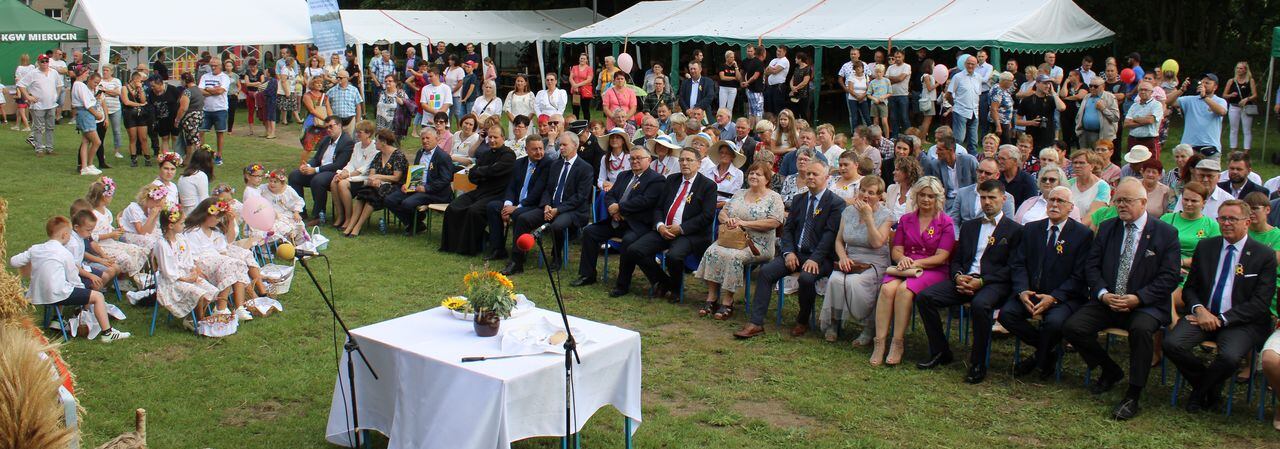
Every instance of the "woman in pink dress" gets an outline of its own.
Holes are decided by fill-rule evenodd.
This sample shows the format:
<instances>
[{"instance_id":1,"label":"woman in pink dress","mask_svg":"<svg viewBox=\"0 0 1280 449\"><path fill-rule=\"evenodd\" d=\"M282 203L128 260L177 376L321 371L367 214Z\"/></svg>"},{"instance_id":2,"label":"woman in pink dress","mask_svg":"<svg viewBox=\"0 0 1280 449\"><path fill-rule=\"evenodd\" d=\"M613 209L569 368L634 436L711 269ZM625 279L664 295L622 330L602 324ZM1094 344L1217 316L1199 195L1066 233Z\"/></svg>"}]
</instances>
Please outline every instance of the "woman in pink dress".
<instances>
[{"instance_id":1,"label":"woman in pink dress","mask_svg":"<svg viewBox=\"0 0 1280 449\"><path fill-rule=\"evenodd\" d=\"M904 336L912 310L914 296L928 286L946 279L950 254L956 242L955 228L950 217L944 213L944 191L939 178L927 176L915 182L910 192L916 208L901 216L893 236L891 256L899 270L921 269L920 275L904 277L885 274L877 302L874 347L870 362L874 367L881 364L896 365L900 363L904 352ZM886 339L892 327L893 333L891 343L886 352Z\"/></svg>"}]
</instances>

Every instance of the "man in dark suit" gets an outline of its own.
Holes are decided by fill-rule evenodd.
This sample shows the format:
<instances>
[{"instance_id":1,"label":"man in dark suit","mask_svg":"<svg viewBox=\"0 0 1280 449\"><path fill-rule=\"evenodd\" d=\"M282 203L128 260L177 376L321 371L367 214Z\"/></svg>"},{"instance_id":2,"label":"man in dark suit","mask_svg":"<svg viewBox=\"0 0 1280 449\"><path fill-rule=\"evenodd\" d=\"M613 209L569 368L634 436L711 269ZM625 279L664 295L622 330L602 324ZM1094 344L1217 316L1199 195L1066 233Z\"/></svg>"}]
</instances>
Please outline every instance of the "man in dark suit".
<instances>
[{"instance_id":1,"label":"man in dark suit","mask_svg":"<svg viewBox=\"0 0 1280 449\"><path fill-rule=\"evenodd\" d=\"M350 159L354 145L353 139L343 132L340 118L332 115L324 119L327 135L318 142L310 160L290 173L288 177L288 184L299 196L303 196L303 189L309 186L312 193L313 205L312 218L306 222L306 226L314 226L320 223L319 215L325 212L327 204L328 187L337 171L346 166ZM308 215L305 209L302 214L304 218Z\"/></svg>"},{"instance_id":2,"label":"man in dark suit","mask_svg":"<svg viewBox=\"0 0 1280 449\"><path fill-rule=\"evenodd\" d=\"M1013 300L1007 302L1000 312L998 321L1012 334L1035 349L1034 355L1023 359L1015 368L1015 375L1024 376L1039 368L1042 381L1053 375L1056 350L1062 339L1062 328L1068 317L1082 306L1085 300L1084 264L1093 238L1092 230L1069 217L1073 206L1070 189L1059 186L1045 193L1047 219L1024 224L1021 244L1014 252L1010 260ZM1028 320L1039 316L1042 322L1037 330Z\"/></svg>"},{"instance_id":3,"label":"man in dark suit","mask_svg":"<svg viewBox=\"0 0 1280 449\"><path fill-rule=\"evenodd\" d=\"M1111 413L1113 420L1128 420L1140 412L1139 401L1151 367L1154 333L1170 321L1171 294L1180 281L1180 254L1177 232L1173 227L1146 213L1147 191L1136 178L1123 178L1113 195L1113 202L1117 210L1117 218L1102 223L1092 243L1085 267L1088 301L1068 319L1064 327L1064 336L1077 350L1090 368L1102 367L1099 377L1090 387L1091 393L1100 394L1108 391L1124 378L1124 371L1109 355L1099 342L1098 332L1114 327L1127 330L1130 349L1129 363L1130 369L1129 385L1124 397Z\"/></svg>"},{"instance_id":4,"label":"man in dark suit","mask_svg":"<svg viewBox=\"0 0 1280 449\"><path fill-rule=\"evenodd\" d=\"M955 251L951 258L950 279L938 282L920 292L916 301L929 342L930 358L916 365L921 369L931 369L951 363L953 357L942 327L939 310L947 310L952 306L970 303L974 333L968 373L965 378L966 383L974 384L982 382L987 374L986 356L991 336L993 310L998 310L1008 297L1011 288L1010 253L1020 245L1022 227L1003 211L1005 196L1004 187L996 180L988 180L977 186L983 217L966 222L961 226Z\"/></svg>"},{"instance_id":5,"label":"man in dark suit","mask_svg":"<svg viewBox=\"0 0 1280 449\"><path fill-rule=\"evenodd\" d=\"M1249 175L1251 172L1251 163L1247 155L1242 152L1236 151L1229 155L1228 169L1227 173L1228 179L1217 184L1223 190L1231 194L1235 199L1244 199L1249 193L1256 192L1261 192L1268 195L1271 194L1266 188L1249 179Z\"/></svg>"},{"instance_id":6,"label":"man in dark suit","mask_svg":"<svg viewBox=\"0 0 1280 449\"><path fill-rule=\"evenodd\" d=\"M509 254L505 248L506 225L525 212L538 208L546 182L545 174L552 161L545 157L545 148L542 139L536 136L528 136L525 142L525 148L527 155L516 160L512 173L512 178L503 196L488 203L486 209L486 216L488 224L488 246L491 250L484 260L496 260L509 258ZM513 240L520 234L512 234Z\"/></svg>"},{"instance_id":7,"label":"man in dark suit","mask_svg":"<svg viewBox=\"0 0 1280 449\"><path fill-rule=\"evenodd\" d=\"M1224 383L1230 379L1244 357L1270 335L1272 328L1269 308L1276 294L1276 254L1265 244L1247 236L1250 219L1250 208L1245 202L1235 199L1224 202L1219 208L1217 219L1222 236L1201 240L1196 247L1183 290L1183 299L1189 314L1170 329L1163 344L1165 353L1192 386L1191 396L1186 406L1190 412L1211 408L1221 401L1220 392ZM1207 368L1194 350L1204 341L1214 341L1217 345L1217 354Z\"/></svg>"},{"instance_id":8,"label":"man in dark suit","mask_svg":"<svg viewBox=\"0 0 1280 449\"><path fill-rule=\"evenodd\" d=\"M956 148L956 143L953 135L946 134L939 136L936 146L936 157L927 159L929 165L922 167L927 175L938 177L943 184L948 204L954 198L957 190L981 182L977 177L978 160L966 153L957 153ZM962 225L962 221L956 221L957 226Z\"/></svg>"},{"instance_id":9,"label":"man in dark suit","mask_svg":"<svg viewBox=\"0 0 1280 449\"><path fill-rule=\"evenodd\" d=\"M531 232L545 223L550 223L542 235L552 237L554 243L549 263L553 267L559 267L561 260L560 249L567 244L562 233L570 227L579 228L587 224L590 219L594 196L592 186L593 173L592 166L577 153L580 142L575 134L567 133L560 137L560 160L551 163L544 177L546 183L537 207L513 217L513 235L518 236ZM514 245L508 265L501 271L505 276L522 272L526 254Z\"/></svg>"},{"instance_id":10,"label":"man in dark suit","mask_svg":"<svg viewBox=\"0 0 1280 449\"><path fill-rule=\"evenodd\" d=\"M735 121L735 134L732 140L734 144L746 157L743 166L739 167L745 173L749 167L753 164L755 151L757 143L756 138L751 135L751 125L748 119L744 118L740 118ZM747 188L746 176L743 176L743 188Z\"/></svg>"},{"instance_id":11,"label":"man in dark suit","mask_svg":"<svg viewBox=\"0 0 1280 449\"><path fill-rule=\"evenodd\" d=\"M1005 190L1013 196L1015 209L1029 198L1039 195L1036 179L1022 169L1022 155L1015 145L1003 145L999 147L997 159L1001 172L1000 181L1005 184Z\"/></svg>"},{"instance_id":12,"label":"man in dark suit","mask_svg":"<svg viewBox=\"0 0 1280 449\"><path fill-rule=\"evenodd\" d=\"M945 204L945 211L951 218L958 234L961 226L967 221L980 218L984 215L982 211L979 199L978 185L988 180L998 180L1000 175L997 163L991 159L986 159L977 164L976 175L976 184L971 184L947 193L954 196L948 198ZM1003 213L1011 218L1015 213L1013 196L1005 191L1004 196Z\"/></svg>"},{"instance_id":13,"label":"man in dark suit","mask_svg":"<svg viewBox=\"0 0 1280 449\"><path fill-rule=\"evenodd\" d=\"M631 149L629 156L631 170L620 173L614 184L604 197L606 216L583 229L579 275L570 285L577 287L596 283L596 263L602 244L613 238L621 238L621 248L624 252L636 239L653 229L654 223L653 211L662 194L664 177L649 169L653 156L645 147L636 146Z\"/></svg>"},{"instance_id":14,"label":"man in dark suit","mask_svg":"<svg viewBox=\"0 0 1280 449\"><path fill-rule=\"evenodd\" d=\"M808 325L817 293L815 286L818 280L831 272L834 259L834 244L845 204L844 200L828 190L829 166L824 160L814 158L800 174L807 191L793 198L791 211L779 243L780 249L779 256L758 269L756 277L757 285L751 304L749 322L734 335L739 339L751 338L764 332L763 324L766 313L771 302L772 286L783 277L799 272L799 311L791 335L796 337L804 335L809 329Z\"/></svg>"},{"instance_id":15,"label":"man in dark suit","mask_svg":"<svg viewBox=\"0 0 1280 449\"><path fill-rule=\"evenodd\" d=\"M620 258L618 279L615 288L609 293L610 297L618 297L628 293L634 269L638 266L654 286L656 296L664 296L668 293L678 293L678 286L684 272L685 258L690 255L701 253L711 242L712 228L716 205L716 187L713 181L698 173L701 157L697 149L685 147L681 150L678 161L681 173L670 175L664 182L660 199L652 212L655 225L627 248ZM655 256L666 249L665 263L667 272L663 272L655 260Z\"/></svg>"},{"instance_id":16,"label":"man in dark suit","mask_svg":"<svg viewBox=\"0 0 1280 449\"><path fill-rule=\"evenodd\" d=\"M678 101L682 110L687 111L691 108L696 107L705 111L717 104L718 86L711 78L702 76L702 65L697 62L689 62L688 67L689 78L681 81Z\"/></svg>"},{"instance_id":17,"label":"man in dark suit","mask_svg":"<svg viewBox=\"0 0 1280 449\"><path fill-rule=\"evenodd\" d=\"M399 188L386 197L384 205L403 222L409 225L404 232L407 236L417 229L426 229L422 223L414 222L417 208L423 205L437 203L448 203L453 199L452 182L454 166L447 150L437 147L438 137L437 131L431 127L423 127L420 133L421 147L410 161L410 165L426 165L423 182L412 191L407 192Z\"/></svg>"}]
</instances>

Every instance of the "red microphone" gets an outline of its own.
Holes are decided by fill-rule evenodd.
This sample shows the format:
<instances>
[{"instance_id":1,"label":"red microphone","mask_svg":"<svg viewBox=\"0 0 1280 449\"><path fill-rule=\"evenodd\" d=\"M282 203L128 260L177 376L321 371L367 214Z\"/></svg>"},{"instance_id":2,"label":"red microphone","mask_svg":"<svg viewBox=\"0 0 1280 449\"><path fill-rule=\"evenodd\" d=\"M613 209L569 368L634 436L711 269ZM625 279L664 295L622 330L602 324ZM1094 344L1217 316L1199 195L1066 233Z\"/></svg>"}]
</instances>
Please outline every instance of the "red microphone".
<instances>
[{"instance_id":1,"label":"red microphone","mask_svg":"<svg viewBox=\"0 0 1280 449\"><path fill-rule=\"evenodd\" d=\"M516 246L520 251L527 252L533 248L535 244L535 240L532 234L526 233L519 236L516 240Z\"/></svg>"}]
</instances>

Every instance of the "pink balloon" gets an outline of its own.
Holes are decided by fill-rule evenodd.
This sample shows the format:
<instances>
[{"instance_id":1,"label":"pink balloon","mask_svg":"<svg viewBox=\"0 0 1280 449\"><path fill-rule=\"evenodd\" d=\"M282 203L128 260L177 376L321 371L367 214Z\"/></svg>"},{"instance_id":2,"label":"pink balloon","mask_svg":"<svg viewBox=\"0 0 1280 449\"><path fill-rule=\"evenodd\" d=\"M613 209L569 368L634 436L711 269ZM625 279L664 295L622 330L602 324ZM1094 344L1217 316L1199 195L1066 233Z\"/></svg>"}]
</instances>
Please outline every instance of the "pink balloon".
<instances>
[{"instance_id":1,"label":"pink balloon","mask_svg":"<svg viewBox=\"0 0 1280 449\"><path fill-rule=\"evenodd\" d=\"M1131 83L1135 80L1136 75L1134 71L1130 68L1126 68L1120 71L1120 80L1126 84Z\"/></svg>"},{"instance_id":2,"label":"pink balloon","mask_svg":"<svg viewBox=\"0 0 1280 449\"><path fill-rule=\"evenodd\" d=\"M276 217L276 213L272 207L265 199L260 196L250 196L243 201L242 217L249 226L254 229L265 232L272 230L273 225Z\"/></svg>"},{"instance_id":3,"label":"pink balloon","mask_svg":"<svg viewBox=\"0 0 1280 449\"><path fill-rule=\"evenodd\" d=\"M632 56L628 53L621 53L618 57L616 62L618 67L624 72L629 74L633 68L634 62Z\"/></svg>"},{"instance_id":4,"label":"pink balloon","mask_svg":"<svg viewBox=\"0 0 1280 449\"><path fill-rule=\"evenodd\" d=\"M933 69L932 75L936 84L942 84L947 81L949 72L946 66L942 64L936 64Z\"/></svg>"}]
</instances>

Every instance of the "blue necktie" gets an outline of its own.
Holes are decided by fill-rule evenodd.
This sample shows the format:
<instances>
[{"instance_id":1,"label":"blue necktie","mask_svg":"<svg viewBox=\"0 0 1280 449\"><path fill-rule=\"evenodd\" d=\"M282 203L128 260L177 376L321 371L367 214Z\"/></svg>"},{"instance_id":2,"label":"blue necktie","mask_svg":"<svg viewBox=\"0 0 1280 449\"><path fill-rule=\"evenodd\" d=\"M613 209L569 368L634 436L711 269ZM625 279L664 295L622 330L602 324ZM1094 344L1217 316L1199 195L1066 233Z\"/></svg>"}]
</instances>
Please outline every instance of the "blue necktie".
<instances>
[{"instance_id":1,"label":"blue necktie","mask_svg":"<svg viewBox=\"0 0 1280 449\"><path fill-rule=\"evenodd\" d=\"M1220 272L1213 291L1210 302L1210 310L1213 315L1218 315L1224 290L1228 277L1232 275L1235 249L1234 245L1228 245L1226 254L1222 264L1219 268Z\"/></svg>"},{"instance_id":2,"label":"blue necktie","mask_svg":"<svg viewBox=\"0 0 1280 449\"><path fill-rule=\"evenodd\" d=\"M527 196L528 192L528 188L533 175L534 170L536 166L533 160L528 161L528 166L527 170L519 196L519 203L522 203Z\"/></svg>"},{"instance_id":3,"label":"blue necktie","mask_svg":"<svg viewBox=\"0 0 1280 449\"><path fill-rule=\"evenodd\" d=\"M816 221L813 213L816 201L816 197L810 194L808 205L806 209L806 215L802 218L804 222L801 229L801 233L799 239L799 246L796 250L802 250L807 246L806 238L809 233L809 229L812 223Z\"/></svg>"},{"instance_id":4,"label":"blue necktie","mask_svg":"<svg viewBox=\"0 0 1280 449\"><path fill-rule=\"evenodd\" d=\"M557 182L555 194L553 198L554 203L559 204L562 198L564 186L566 181L569 164L568 160L564 161L562 170Z\"/></svg>"}]
</instances>

